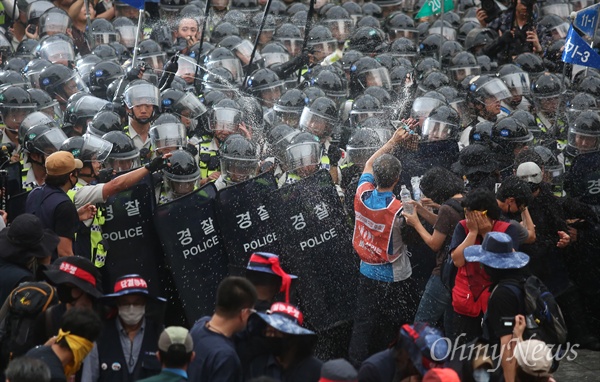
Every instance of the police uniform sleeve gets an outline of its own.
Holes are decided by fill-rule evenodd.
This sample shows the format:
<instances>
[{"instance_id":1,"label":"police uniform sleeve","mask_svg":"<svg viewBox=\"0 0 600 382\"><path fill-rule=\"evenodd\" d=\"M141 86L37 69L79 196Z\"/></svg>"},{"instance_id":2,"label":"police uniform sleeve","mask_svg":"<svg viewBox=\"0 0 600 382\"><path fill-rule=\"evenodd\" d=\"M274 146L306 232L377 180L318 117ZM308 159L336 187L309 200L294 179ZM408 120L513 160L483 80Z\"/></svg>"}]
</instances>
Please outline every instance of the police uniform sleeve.
<instances>
[{"instance_id":1,"label":"police uniform sleeve","mask_svg":"<svg viewBox=\"0 0 600 382\"><path fill-rule=\"evenodd\" d=\"M74 202L77 209L89 203L93 204L104 203L105 201L103 198L103 190L104 184L91 185L87 185L78 189L74 197Z\"/></svg>"}]
</instances>

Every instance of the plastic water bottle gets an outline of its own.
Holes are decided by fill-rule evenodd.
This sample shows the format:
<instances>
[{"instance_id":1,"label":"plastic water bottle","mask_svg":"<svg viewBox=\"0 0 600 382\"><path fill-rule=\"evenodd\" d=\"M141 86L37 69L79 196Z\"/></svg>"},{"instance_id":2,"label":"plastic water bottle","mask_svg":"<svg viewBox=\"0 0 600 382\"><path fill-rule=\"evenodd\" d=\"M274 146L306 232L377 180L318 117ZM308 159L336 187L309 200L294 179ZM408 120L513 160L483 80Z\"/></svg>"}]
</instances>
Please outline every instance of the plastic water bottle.
<instances>
[{"instance_id":1,"label":"plastic water bottle","mask_svg":"<svg viewBox=\"0 0 600 382\"><path fill-rule=\"evenodd\" d=\"M417 176L413 176L411 179L411 183L413 192L414 198L415 201L419 201L422 197L422 193L420 189L420 183L421 177Z\"/></svg>"},{"instance_id":2,"label":"plastic water bottle","mask_svg":"<svg viewBox=\"0 0 600 382\"><path fill-rule=\"evenodd\" d=\"M403 206L404 211L408 214L413 214L414 212L414 206L409 202L412 200L410 191L407 189L405 185L402 185L401 188L400 195Z\"/></svg>"}]
</instances>

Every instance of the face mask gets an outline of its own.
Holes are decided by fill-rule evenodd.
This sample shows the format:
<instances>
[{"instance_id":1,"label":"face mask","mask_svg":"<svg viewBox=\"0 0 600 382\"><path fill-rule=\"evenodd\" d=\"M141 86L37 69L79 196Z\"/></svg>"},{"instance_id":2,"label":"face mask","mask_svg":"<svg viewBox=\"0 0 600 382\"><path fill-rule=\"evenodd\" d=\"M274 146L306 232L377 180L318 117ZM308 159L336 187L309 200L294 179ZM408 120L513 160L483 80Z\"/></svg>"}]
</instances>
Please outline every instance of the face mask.
<instances>
[{"instance_id":1,"label":"face mask","mask_svg":"<svg viewBox=\"0 0 600 382\"><path fill-rule=\"evenodd\" d=\"M122 306L119 306L118 311L119 316L126 325L135 325L139 323L142 319L145 313L145 305L126 305Z\"/></svg>"},{"instance_id":2,"label":"face mask","mask_svg":"<svg viewBox=\"0 0 600 382\"><path fill-rule=\"evenodd\" d=\"M57 294L60 302L65 304L70 303L71 303L76 300L75 299L72 295L72 291L71 293L72 288L64 285L58 285L57 288Z\"/></svg>"},{"instance_id":3,"label":"face mask","mask_svg":"<svg viewBox=\"0 0 600 382\"><path fill-rule=\"evenodd\" d=\"M279 356L283 354L285 349L284 348L284 342L283 338L273 337L268 337L266 338L266 342L268 349L269 349L271 354L275 356Z\"/></svg>"},{"instance_id":4,"label":"face mask","mask_svg":"<svg viewBox=\"0 0 600 382\"><path fill-rule=\"evenodd\" d=\"M489 382L490 378L490 374L484 369L478 368L473 371L473 379L477 382Z\"/></svg>"}]
</instances>

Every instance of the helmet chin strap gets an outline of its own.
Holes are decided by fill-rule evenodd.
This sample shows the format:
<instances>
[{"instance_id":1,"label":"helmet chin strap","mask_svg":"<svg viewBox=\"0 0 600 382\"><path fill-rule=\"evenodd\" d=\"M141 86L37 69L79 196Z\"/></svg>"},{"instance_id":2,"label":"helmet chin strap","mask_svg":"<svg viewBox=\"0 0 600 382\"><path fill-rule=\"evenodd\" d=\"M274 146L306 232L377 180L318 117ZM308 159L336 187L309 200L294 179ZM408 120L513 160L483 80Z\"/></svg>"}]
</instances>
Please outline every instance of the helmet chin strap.
<instances>
[{"instance_id":1,"label":"helmet chin strap","mask_svg":"<svg viewBox=\"0 0 600 382\"><path fill-rule=\"evenodd\" d=\"M131 108L131 112L128 113L128 116L133 119L137 122L141 124L146 124L150 123L153 119L155 115L156 112L153 108L153 111L150 117L148 118L138 118L135 114Z\"/></svg>"}]
</instances>

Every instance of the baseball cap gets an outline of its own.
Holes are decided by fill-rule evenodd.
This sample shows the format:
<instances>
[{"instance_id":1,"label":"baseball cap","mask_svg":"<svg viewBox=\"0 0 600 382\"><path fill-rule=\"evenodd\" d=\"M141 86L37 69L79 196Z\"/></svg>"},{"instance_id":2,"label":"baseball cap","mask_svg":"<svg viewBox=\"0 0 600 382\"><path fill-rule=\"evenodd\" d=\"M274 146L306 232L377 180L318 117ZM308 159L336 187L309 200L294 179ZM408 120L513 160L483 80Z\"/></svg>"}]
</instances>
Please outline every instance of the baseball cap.
<instances>
[{"instance_id":1,"label":"baseball cap","mask_svg":"<svg viewBox=\"0 0 600 382\"><path fill-rule=\"evenodd\" d=\"M170 351L171 346L176 345L184 345L186 353L191 353L194 347L192 338L187 329L183 327L177 326L170 326L165 329L161 334L159 338L158 345L160 351L166 352Z\"/></svg>"},{"instance_id":2,"label":"baseball cap","mask_svg":"<svg viewBox=\"0 0 600 382\"><path fill-rule=\"evenodd\" d=\"M552 369L553 357L550 347L545 343L539 340L531 339L524 341L519 341L515 347L514 355L520 368L527 374L539 377L546 377L551 376L550 370Z\"/></svg>"},{"instance_id":3,"label":"baseball cap","mask_svg":"<svg viewBox=\"0 0 600 382\"><path fill-rule=\"evenodd\" d=\"M69 173L76 169L80 169L84 166L80 159L75 159L72 153L64 151L59 151L52 154L46 159L45 164L47 174L53 176L64 175Z\"/></svg>"},{"instance_id":4,"label":"baseball cap","mask_svg":"<svg viewBox=\"0 0 600 382\"><path fill-rule=\"evenodd\" d=\"M524 162L517 167L516 176L525 181L532 183L537 184L541 183L543 177L541 168L535 163L533 162Z\"/></svg>"}]
</instances>

